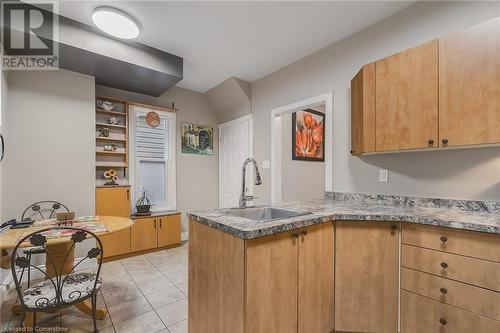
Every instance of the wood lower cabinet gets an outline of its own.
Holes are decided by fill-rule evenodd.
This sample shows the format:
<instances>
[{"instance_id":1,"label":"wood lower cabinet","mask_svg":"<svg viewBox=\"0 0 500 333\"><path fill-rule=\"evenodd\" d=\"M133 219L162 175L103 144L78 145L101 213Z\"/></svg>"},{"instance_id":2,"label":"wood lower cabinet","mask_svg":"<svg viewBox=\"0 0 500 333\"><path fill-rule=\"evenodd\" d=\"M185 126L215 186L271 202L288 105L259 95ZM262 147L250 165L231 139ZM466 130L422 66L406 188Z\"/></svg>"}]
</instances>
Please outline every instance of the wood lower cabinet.
<instances>
[{"instance_id":1,"label":"wood lower cabinet","mask_svg":"<svg viewBox=\"0 0 500 333\"><path fill-rule=\"evenodd\" d=\"M333 223L325 223L291 231L276 234L251 240L243 240L191 220L190 225L189 258L189 332L249 332L256 333L305 332L326 333L333 331L334 325L333 303L334 295L333 288L334 232Z\"/></svg>"},{"instance_id":2,"label":"wood lower cabinet","mask_svg":"<svg viewBox=\"0 0 500 333\"><path fill-rule=\"evenodd\" d=\"M398 224L386 222L375 223L369 222L336 221L335 240L335 330L342 332L361 332L394 333L398 331L398 293L399 255Z\"/></svg>"},{"instance_id":3,"label":"wood lower cabinet","mask_svg":"<svg viewBox=\"0 0 500 333\"><path fill-rule=\"evenodd\" d=\"M439 122L440 146L454 146L499 143L500 139L500 83L500 17L465 30L439 39Z\"/></svg>"},{"instance_id":4,"label":"wood lower cabinet","mask_svg":"<svg viewBox=\"0 0 500 333\"><path fill-rule=\"evenodd\" d=\"M97 215L110 216L130 217L130 186L121 186L119 187L97 187L95 202ZM131 237L131 233L130 229L126 229L109 235L98 236L103 244L103 257L107 258L130 253L131 249L131 245L130 241Z\"/></svg>"},{"instance_id":5,"label":"wood lower cabinet","mask_svg":"<svg viewBox=\"0 0 500 333\"><path fill-rule=\"evenodd\" d=\"M133 226L131 228L131 250L132 252L145 250L152 249L157 247L157 229L159 225L157 218L145 218L141 219L136 219Z\"/></svg>"},{"instance_id":6,"label":"wood lower cabinet","mask_svg":"<svg viewBox=\"0 0 500 333\"><path fill-rule=\"evenodd\" d=\"M377 61L375 65L376 133L376 151L386 151L433 147L437 147L438 129L438 41L435 40Z\"/></svg>"},{"instance_id":7,"label":"wood lower cabinet","mask_svg":"<svg viewBox=\"0 0 500 333\"><path fill-rule=\"evenodd\" d=\"M181 218L180 213L176 215L162 216L158 217L157 242L158 247L162 247L180 244L181 240Z\"/></svg>"}]
</instances>

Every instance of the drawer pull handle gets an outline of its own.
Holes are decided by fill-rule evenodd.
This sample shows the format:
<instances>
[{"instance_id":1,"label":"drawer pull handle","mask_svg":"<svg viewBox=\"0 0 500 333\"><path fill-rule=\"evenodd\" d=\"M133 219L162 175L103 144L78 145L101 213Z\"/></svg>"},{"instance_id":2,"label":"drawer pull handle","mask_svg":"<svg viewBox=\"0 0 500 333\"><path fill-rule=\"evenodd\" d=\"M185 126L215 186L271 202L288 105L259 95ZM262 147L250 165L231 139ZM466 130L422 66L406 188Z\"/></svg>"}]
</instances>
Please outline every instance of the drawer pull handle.
<instances>
[{"instance_id":1,"label":"drawer pull handle","mask_svg":"<svg viewBox=\"0 0 500 333\"><path fill-rule=\"evenodd\" d=\"M444 295L445 294L447 294L447 289L445 288L440 288L440 292Z\"/></svg>"},{"instance_id":2,"label":"drawer pull handle","mask_svg":"<svg viewBox=\"0 0 500 333\"><path fill-rule=\"evenodd\" d=\"M447 320L442 318L439 320L439 321L442 326L443 324L443 326L447 324Z\"/></svg>"},{"instance_id":3,"label":"drawer pull handle","mask_svg":"<svg viewBox=\"0 0 500 333\"><path fill-rule=\"evenodd\" d=\"M448 268L448 264L446 262L442 262L441 265L442 268L444 269Z\"/></svg>"},{"instance_id":4,"label":"drawer pull handle","mask_svg":"<svg viewBox=\"0 0 500 333\"><path fill-rule=\"evenodd\" d=\"M447 242L447 240L448 240L446 236L441 236L440 239L443 243Z\"/></svg>"}]
</instances>

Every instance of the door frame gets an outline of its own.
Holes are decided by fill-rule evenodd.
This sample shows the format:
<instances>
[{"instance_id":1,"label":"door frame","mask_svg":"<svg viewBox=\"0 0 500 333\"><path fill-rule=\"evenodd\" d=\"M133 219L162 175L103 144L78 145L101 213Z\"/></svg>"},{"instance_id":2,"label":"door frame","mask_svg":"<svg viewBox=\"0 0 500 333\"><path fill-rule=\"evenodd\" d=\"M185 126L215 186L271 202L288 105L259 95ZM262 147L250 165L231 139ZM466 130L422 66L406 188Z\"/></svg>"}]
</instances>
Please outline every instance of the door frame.
<instances>
[{"instance_id":1,"label":"door frame","mask_svg":"<svg viewBox=\"0 0 500 333\"><path fill-rule=\"evenodd\" d=\"M249 123L249 136L248 140L249 146L248 148L249 152L249 157L253 157L253 119L252 114L249 114L238 118L218 125L219 135L219 195L219 208L221 208L222 202L222 160L221 161L222 155L222 144L221 129L231 126L235 125L235 124L248 121ZM253 193L253 184L249 184L248 189L249 187L249 193Z\"/></svg>"},{"instance_id":2,"label":"door frame","mask_svg":"<svg viewBox=\"0 0 500 333\"><path fill-rule=\"evenodd\" d=\"M325 105L325 148L325 191L333 191L333 92L329 92L324 94L295 102L290 104L279 107L271 110L271 157L270 161L271 167L271 204L281 202L282 198L282 180L280 174L282 163L281 120L281 116L309 108L321 105Z\"/></svg>"}]
</instances>

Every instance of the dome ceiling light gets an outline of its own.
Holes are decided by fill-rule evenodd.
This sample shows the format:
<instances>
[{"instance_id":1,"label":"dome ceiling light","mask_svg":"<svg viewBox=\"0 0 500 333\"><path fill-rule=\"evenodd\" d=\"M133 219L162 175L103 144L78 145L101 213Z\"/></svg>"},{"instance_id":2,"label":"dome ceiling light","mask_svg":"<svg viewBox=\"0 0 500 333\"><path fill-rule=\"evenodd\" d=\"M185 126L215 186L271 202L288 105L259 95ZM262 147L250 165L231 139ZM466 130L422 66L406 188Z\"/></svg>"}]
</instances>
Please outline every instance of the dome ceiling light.
<instances>
[{"instance_id":1,"label":"dome ceiling light","mask_svg":"<svg viewBox=\"0 0 500 333\"><path fill-rule=\"evenodd\" d=\"M93 11L92 20L97 27L104 32L115 37L123 39L135 39L139 34L139 28L137 22L130 16L124 12L112 7L105 6L101 7L98 7Z\"/></svg>"}]
</instances>

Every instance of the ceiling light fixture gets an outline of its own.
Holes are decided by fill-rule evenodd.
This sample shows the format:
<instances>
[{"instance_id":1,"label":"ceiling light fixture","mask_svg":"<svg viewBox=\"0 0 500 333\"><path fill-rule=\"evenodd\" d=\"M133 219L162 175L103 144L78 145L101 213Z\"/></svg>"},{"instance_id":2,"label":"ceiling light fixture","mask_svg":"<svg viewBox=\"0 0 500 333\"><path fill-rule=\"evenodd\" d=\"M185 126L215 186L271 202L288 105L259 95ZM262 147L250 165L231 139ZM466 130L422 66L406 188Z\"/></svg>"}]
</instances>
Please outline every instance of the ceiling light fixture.
<instances>
[{"instance_id":1,"label":"ceiling light fixture","mask_svg":"<svg viewBox=\"0 0 500 333\"><path fill-rule=\"evenodd\" d=\"M93 22L99 29L108 34L123 39L131 39L136 38L139 34L139 28L137 22L130 16L122 11L112 7L102 6L104 7L97 7L94 11L92 17Z\"/></svg>"}]
</instances>

